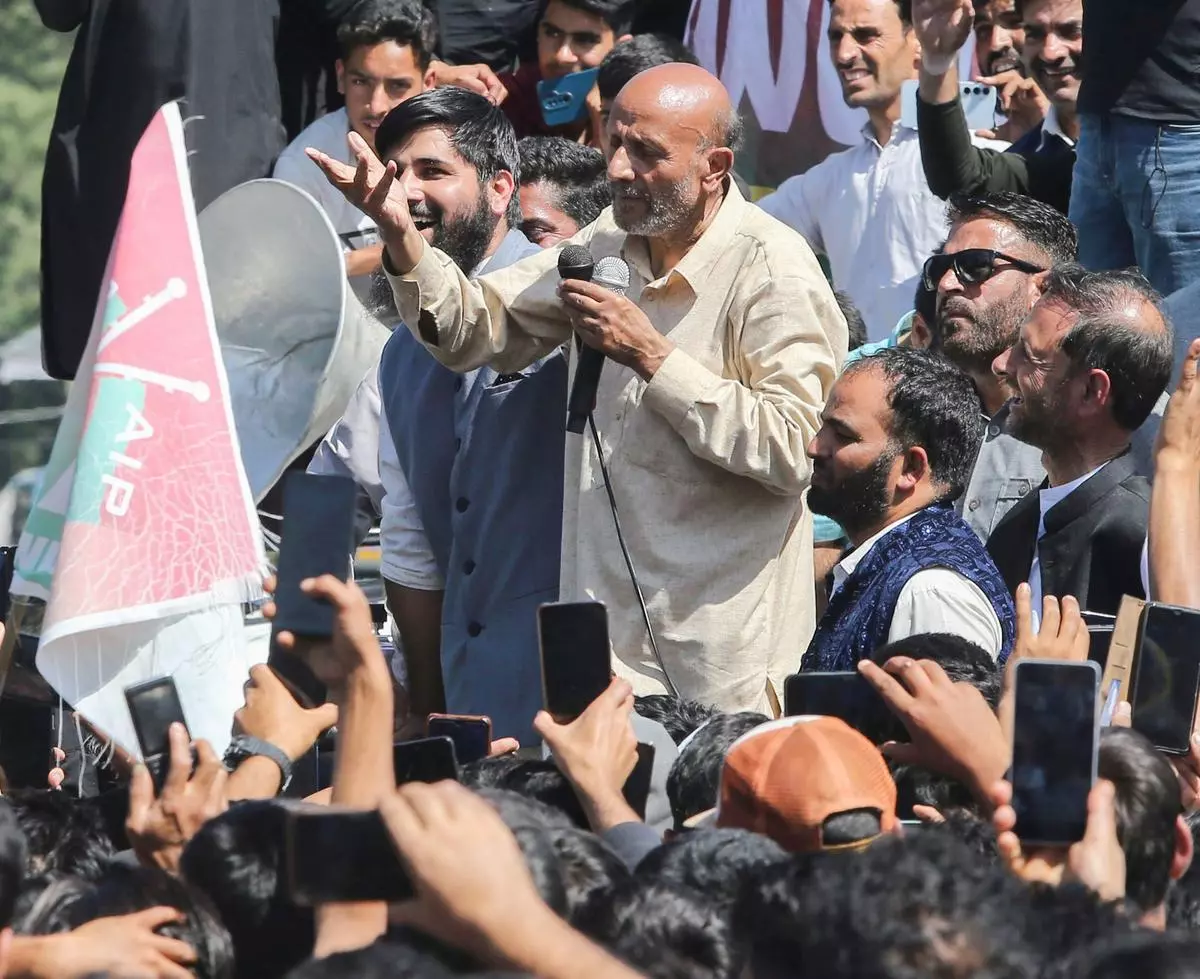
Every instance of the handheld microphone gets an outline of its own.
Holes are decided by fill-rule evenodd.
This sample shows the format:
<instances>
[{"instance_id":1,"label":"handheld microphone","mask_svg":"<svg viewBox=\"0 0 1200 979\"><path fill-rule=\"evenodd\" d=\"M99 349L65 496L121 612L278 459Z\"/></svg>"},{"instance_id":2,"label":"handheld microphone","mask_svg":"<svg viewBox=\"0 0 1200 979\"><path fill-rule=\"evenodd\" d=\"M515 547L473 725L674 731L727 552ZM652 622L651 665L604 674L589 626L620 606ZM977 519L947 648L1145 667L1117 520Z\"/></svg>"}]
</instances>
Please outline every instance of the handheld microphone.
<instances>
[{"instance_id":1,"label":"handheld microphone","mask_svg":"<svg viewBox=\"0 0 1200 979\"><path fill-rule=\"evenodd\" d=\"M578 364L568 403L567 431L573 434L582 434L589 416L595 407L598 385L605 358L600 351L581 345ZM624 296L630 284L630 271L628 265L619 257L607 256L595 263L590 280L619 295Z\"/></svg>"}]
</instances>

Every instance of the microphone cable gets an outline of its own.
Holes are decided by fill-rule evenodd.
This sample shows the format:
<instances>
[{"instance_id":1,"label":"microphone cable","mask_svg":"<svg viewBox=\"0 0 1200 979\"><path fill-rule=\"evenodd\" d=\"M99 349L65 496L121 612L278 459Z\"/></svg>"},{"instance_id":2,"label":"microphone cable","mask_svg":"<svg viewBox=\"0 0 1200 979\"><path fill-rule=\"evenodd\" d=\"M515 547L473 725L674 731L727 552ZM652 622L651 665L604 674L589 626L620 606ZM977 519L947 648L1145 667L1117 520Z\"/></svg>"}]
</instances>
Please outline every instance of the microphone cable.
<instances>
[{"instance_id":1,"label":"microphone cable","mask_svg":"<svg viewBox=\"0 0 1200 979\"><path fill-rule=\"evenodd\" d=\"M643 618L653 657L662 674L666 686L670 694L678 699L680 695L669 675L659 649L643 593L622 529L616 500L593 413L588 413L588 422L599 463L619 544Z\"/></svg>"}]
</instances>

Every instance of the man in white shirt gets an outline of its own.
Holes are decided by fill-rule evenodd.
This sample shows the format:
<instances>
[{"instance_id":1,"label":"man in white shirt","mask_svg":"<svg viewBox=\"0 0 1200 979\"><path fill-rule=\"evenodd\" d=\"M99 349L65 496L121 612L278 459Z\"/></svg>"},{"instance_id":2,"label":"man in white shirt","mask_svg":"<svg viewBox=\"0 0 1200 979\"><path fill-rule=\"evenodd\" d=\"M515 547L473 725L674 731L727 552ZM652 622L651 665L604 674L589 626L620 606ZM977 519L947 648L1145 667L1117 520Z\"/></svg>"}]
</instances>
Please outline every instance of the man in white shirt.
<instances>
[{"instance_id":1,"label":"man in white shirt","mask_svg":"<svg viewBox=\"0 0 1200 979\"><path fill-rule=\"evenodd\" d=\"M835 288L848 294L862 313L872 342L886 338L903 315L910 311L922 263L938 248L946 234L945 205L928 189L916 131L901 125L901 85L915 78L920 51L912 29L910 0L833 0L827 38L847 106L867 109L869 120L859 145L832 155L803 174L793 177L759 202L766 211L804 235L815 250L828 256Z\"/></svg>"},{"instance_id":2,"label":"man in white shirt","mask_svg":"<svg viewBox=\"0 0 1200 979\"><path fill-rule=\"evenodd\" d=\"M945 633L961 636L1001 661L1008 654L1013 640L1014 610L1008 590L980 541L951 506L966 484L983 431L979 403L969 378L940 356L911 348L888 348L851 364L839 379L824 410L822 427L808 447L814 466L808 506L843 525L853 548L833 570L831 597L800 668L806 671L849 670L884 644L922 633Z\"/></svg>"},{"instance_id":3,"label":"man in white shirt","mask_svg":"<svg viewBox=\"0 0 1200 979\"><path fill-rule=\"evenodd\" d=\"M1011 589L1028 579L1037 611L1042 596L1074 596L1084 610L1115 615L1123 595L1144 596L1141 579L1141 555L1147 531L1150 488L1130 450L1132 435L1146 421L1169 381L1173 358L1173 334L1155 291L1138 271L1089 272L1076 264L1059 265L1045 277L1042 295L1023 325L1016 343L995 360L994 371L1007 376L1020 393L1010 407L1009 428L1014 436L1041 449L1048 481L1014 507L990 535L987 547Z\"/></svg>"},{"instance_id":4,"label":"man in white shirt","mask_svg":"<svg viewBox=\"0 0 1200 979\"><path fill-rule=\"evenodd\" d=\"M347 272L360 298L367 298L370 274L379 269L382 250L374 222L328 183L319 167L306 156L305 149L311 146L340 161L352 162L347 135L353 130L374 150L376 130L393 107L422 92L437 40L435 16L420 0L373 0L359 5L337 30L341 56L336 63L338 90L345 98L345 107L320 118L303 131L279 156L273 175L308 192L320 204L346 248Z\"/></svg>"}]
</instances>

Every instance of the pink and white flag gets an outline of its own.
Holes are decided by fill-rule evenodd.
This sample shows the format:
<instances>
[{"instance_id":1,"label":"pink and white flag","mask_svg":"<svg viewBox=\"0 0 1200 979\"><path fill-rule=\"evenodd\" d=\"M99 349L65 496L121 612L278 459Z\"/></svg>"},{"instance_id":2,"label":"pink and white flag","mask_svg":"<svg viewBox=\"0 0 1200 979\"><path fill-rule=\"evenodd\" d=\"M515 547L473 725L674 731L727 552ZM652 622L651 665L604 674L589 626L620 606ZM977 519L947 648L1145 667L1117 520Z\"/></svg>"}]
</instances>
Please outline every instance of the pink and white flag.
<instances>
[{"instance_id":1,"label":"pink and white flag","mask_svg":"<svg viewBox=\"0 0 1200 979\"><path fill-rule=\"evenodd\" d=\"M243 468L201 252L179 108L172 102L157 113L134 152L127 196L87 351L73 385L40 490L18 547L13 593L47 601L36 666L53 688L90 721L133 752L137 746L122 692L126 685L160 675L174 675L193 737L209 739L222 752L250 665L241 604L260 592L265 556L255 508Z\"/></svg>"}]
</instances>

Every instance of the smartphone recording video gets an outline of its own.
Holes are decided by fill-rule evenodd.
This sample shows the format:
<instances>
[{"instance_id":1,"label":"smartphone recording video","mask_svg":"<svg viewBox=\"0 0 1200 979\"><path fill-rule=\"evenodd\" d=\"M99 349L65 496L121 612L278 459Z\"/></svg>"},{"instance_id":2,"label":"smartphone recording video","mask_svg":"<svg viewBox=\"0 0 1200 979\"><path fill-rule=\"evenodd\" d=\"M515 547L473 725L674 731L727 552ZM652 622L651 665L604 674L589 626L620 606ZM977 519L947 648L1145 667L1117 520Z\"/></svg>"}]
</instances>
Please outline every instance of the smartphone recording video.
<instances>
[{"instance_id":1,"label":"smartphone recording video","mask_svg":"<svg viewBox=\"0 0 1200 979\"><path fill-rule=\"evenodd\" d=\"M1200 692L1200 611L1148 602L1143 610L1136 654L1136 677L1132 699L1132 728L1143 734L1162 752L1173 755L1188 755L1196 718L1197 697Z\"/></svg>"},{"instance_id":2,"label":"smartphone recording video","mask_svg":"<svg viewBox=\"0 0 1200 979\"><path fill-rule=\"evenodd\" d=\"M312 906L327 903L376 901L397 902L413 898L415 891L378 811L345 810L327 806L294 808L288 812L285 825L286 864L289 896L300 906Z\"/></svg>"},{"instance_id":3,"label":"smartphone recording video","mask_svg":"<svg viewBox=\"0 0 1200 979\"><path fill-rule=\"evenodd\" d=\"M611 658L606 607L598 602L542 604L538 610L538 629L542 669L544 704L546 711L561 721L574 720L608 688L611 677Z\"/></svg>"},{"instance_id":4,"label":"smartphone recording video","mask_svg":"<svg viewBox=\"0 0 1200 979\"><path fill-rule=\"evenodd\" d=\"M452 741L457 764L464 765L488 757L492 739L492 726L490 718L482 716L439 714L430 714L427 721L427 733L429 737L446 737Z\"/></svg>"},{"instance_id":5,"label":"smartphone recording video","mask_svg":"<svg viewBox=\"0 0 1200 979\"><path fill-rule=\"evenodd\" d=\"M395 743L393 747L395 781L398 786L412 782L434 783L442 780L458 780L458 766L453 741L448 737L438 736Z\"/></svg>"},{"instance_id":6,"label":"smartphone recording video","mask_svg":"<svg viewBox=\"0 0 1200 979\"><path fill-rule=\"evenodd\" d=\"M144 762L149 770L157 792L161 792L170 763L169 726L177 722L187 726L181 703L174 680L170 677L161 677L125 688L124 693Z\"/></svg>"},{"instance_id":7,"label":"smartphone recording video","mask_svg":"<svg viewBox=\"0 0 1200 979\"><path fill-rule=\"evenodd\" d=\"M1068 662L1030 659L1016 664L1013 746L1011 775L1013 808L1016 814L1015 834L1026 844L1069 845L1083 838L1087 820L1087 798L1096 777L1098 750L1097 695L1100 678L1099 665L1093 662Z\"/></svg>"},{"instance_id":8,"label":"smartphone recording video","mask_svg":"<svg viewBox=\"0 0 1200 979\"><path fill-rule=\"evenodd\" d=\"M903 726L874 687L860 674L854 671L840 672L816 672L796 674L784 679L784 716L819 715L837 717L878 744L886 740L908 740Z\"/></svg>"}]
</instances>

